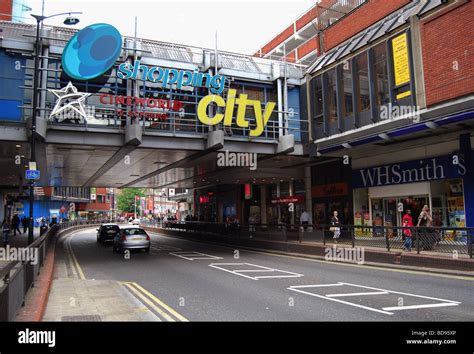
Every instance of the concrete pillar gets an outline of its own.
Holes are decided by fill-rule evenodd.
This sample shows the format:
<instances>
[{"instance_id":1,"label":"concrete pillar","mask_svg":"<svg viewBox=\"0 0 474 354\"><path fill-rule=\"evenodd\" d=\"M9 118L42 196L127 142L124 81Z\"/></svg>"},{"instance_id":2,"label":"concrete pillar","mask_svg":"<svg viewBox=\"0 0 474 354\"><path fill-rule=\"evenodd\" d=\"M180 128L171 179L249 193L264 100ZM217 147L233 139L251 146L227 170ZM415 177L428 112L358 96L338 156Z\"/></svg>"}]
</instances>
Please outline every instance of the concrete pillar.
<instances>
[{"instance_id":1,"label":"concrete pillar","mask_svg":"<svg viewBox=\"0 0 474 354\"><path fill-rule=\"evenodd\" d=\"M289 182L289 195L290 197L294 196L294 182L295 181L291 180ZM296 207L295 205L294 211L289 213L291 216L290 223L293 224L295 223L295 219Z\"/></svg>"},{"instance_id":2,"label":"concrete pillar","mask_svg":"<svg viewBox=\"0 0 474 354\"><path fill-rule=\"evenodd\" d=\"M305 168L305 209L308 213L310 218L309 224L313 224L313 219L312 200L312 195L311 191L312 187L311 178L311 167L307 166ZM308 230L312 232L312 227L309 227Z\"/></svg>"},{"instance_id":3,"label":"concrete pillar","mask_svg":"<svg viewBox=\"0 0 474 354\"><path fill-rule=\"evenodd\" d=\"M267 187L266 185L261 185L260 188L260 208L261 212L260 221L261 224L267 224L267 207L266 203Z\"/></svg>"},{"instance_id":4,"label":"concrete pillar","mask_svg":"<svg viewBox=\"0 0 474 354\"><path fill-rule=\"evenodd\" d=\"M277 204L278 216L278 224L282 223L281 222L281 209L280 204ZM280 182L277 182L277 186L276 195L277 198L280 198L281 194L280 193Z\"/></svg>"}]
</instances>

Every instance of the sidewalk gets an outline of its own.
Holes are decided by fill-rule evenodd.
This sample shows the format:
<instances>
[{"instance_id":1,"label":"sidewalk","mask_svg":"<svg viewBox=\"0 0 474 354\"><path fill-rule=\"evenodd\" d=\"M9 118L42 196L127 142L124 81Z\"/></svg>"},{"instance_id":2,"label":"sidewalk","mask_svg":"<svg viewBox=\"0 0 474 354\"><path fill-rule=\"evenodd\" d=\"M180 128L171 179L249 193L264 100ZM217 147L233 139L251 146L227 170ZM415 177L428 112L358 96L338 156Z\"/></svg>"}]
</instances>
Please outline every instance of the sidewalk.
<instances>
[{"instance_id":1,"label":"sidewalk","mask_svg":"<svg viewBox=\"0 0 474 354\"><path fill-rule=\"evenodd\" d=\"M57 243L53 279L44 315L41 321L156 321L160 321L148 308L131 294L121 282L110 280L83 279L82 271L77 271L77 266L74 261L74 257L67 246L66 240L68 236L60 238Z\"/></svg>"}]
</instances>

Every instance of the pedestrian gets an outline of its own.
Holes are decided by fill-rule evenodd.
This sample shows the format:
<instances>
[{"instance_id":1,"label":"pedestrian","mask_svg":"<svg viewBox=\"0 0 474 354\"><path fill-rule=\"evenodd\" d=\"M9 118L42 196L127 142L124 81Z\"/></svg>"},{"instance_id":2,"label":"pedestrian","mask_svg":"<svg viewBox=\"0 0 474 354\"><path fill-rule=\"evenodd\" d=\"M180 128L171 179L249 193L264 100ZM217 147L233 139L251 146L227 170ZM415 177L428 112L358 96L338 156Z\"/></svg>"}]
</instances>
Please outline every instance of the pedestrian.
<instances>
[{"instance_id":1,"label":"pedestrian","mask_svg":"<svg viewBox=\"0 0 474 354\"><path fill-rule=\"evenodd\" d=\"M21 234L21 231L19 227L20 225L20 219L18 215L16 214L15 214L12 219L12 223L11 223L14 233L14 235L15 237L18 231L18 234Z\"/></svg>"},{"instance_id":2,"label":"pedestrian","mask_svg":"<svg viewBox=\"0 0 474 354\"><path fill-rule=\"evenodd\" d=\"M8 243L8 239L10 230L10 223L8 219L6 218L5 218L2 223L3 239L4 245L5 247Z\"/></svg>"},{"instance_id":3,"label":"pedestrian","mask_svg":"<svg viewBox=\"0 0 474 354\"><path fill-rule=\"evenodd\" d=\"M309 213L305 210L303 210L301 215L300 217L300 221L303 226L303 230L306 230L307 225L309 224L310 218Z\"/></svg>"},{"instance_id":4,"label":"pedestrian","mask_svg":"<svg viewBox=\"0 0 474 354\"><path fill-rule=\"evenodd\" d=\"M249 223L249 238L253 238L253 237L255 233L255 229L256 219L254 215L252 214L251 214L248 221Z\"/></svg>"},{"instance_id":5,"label":"pedestrian","mask_svg":"<svg viewBox=\"0 0 474 354\"><path fill-rule=\"evenodd\" d=\"M331 224L330 231L334 232L333 233L333 238L336 244L337 243L340 236L340 222L338 216L338 211L333 211L333 216L331 220Z\"/></svg>"},{"instance_id":6,"label":"pedestrian","mask_svg":"<svg viewBox=\"0 0 474 354\"><path fill-rule=\"evenodd\" d=\"M428 205L424 205L422 210L418 218L418 221L417 226L422 227L428 227L432 225L432 217L429 211L429 209Z\"/></svg>"},{"instance_id":7,"label":"pedestrian","mask_svg":"<svg viewBox=\"0 0 474 354\"><path fill-rule=\"evenodd\" d=\"M26 233L27 232L29 220L28 219L25 215L21 220L21 221L23 228L23 233Z\"/></svg>"},{"instance_id":8,"label":"pedestrian","mask_svg":"<svg viewBox=\"0 0 474 354\"><path fill-rule=\"evenodd\" d=\"M403 229L404 243L404 248L402 249L410 251L411 253L412 243L412 230L407 227L412 227L414 226L413 221L413 219L411 215L411 210L407 208L406 214L403 216L402 221L402 226L406 228Z\"/></svg>"}]
</instances>

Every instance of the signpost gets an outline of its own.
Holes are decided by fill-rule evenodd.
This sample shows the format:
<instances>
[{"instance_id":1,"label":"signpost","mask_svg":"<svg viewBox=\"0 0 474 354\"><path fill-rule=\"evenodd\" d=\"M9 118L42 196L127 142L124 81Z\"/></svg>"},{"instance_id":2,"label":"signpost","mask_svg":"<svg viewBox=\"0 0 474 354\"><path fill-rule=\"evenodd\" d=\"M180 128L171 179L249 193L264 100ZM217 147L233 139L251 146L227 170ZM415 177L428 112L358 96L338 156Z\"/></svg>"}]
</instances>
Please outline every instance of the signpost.
<instances>
[{"instance_id":1,"label":"signpost","mask_svg":"<svg viewBox=\"0 0 474 354\"><path fill-rule=\"evenodd\" d=\"M31 180L39 180L40 178L40 171L38 170L26 170L26 179Z\"/></svg>"}]
</instances>

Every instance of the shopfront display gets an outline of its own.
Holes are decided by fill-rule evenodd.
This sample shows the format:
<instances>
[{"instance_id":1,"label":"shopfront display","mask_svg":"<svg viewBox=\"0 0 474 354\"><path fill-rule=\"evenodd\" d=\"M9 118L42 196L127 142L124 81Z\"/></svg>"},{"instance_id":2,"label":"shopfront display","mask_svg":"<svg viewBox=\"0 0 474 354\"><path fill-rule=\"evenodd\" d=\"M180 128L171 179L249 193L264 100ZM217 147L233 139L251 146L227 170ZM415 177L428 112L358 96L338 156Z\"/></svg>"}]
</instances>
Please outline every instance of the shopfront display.
<instances>
[{"instance_id":1,"label":"shopfront display","mask_svg":"<svg viewBox=\"0 0 474 354\"><path fill-rule=\"evenodd\" d=\"M364 225L394 227L401 227L403 215L410 209L416 226L418 217L424 205L428 206L433 219L433 227L464 227L466 223L466 215L464 205L463 180L463 169L448 165L452 160L450 156L442 156L420 160L404 162L390 165L373 167L353 171L354 220L356 225Z\"/></svg>"}]
</instances>

